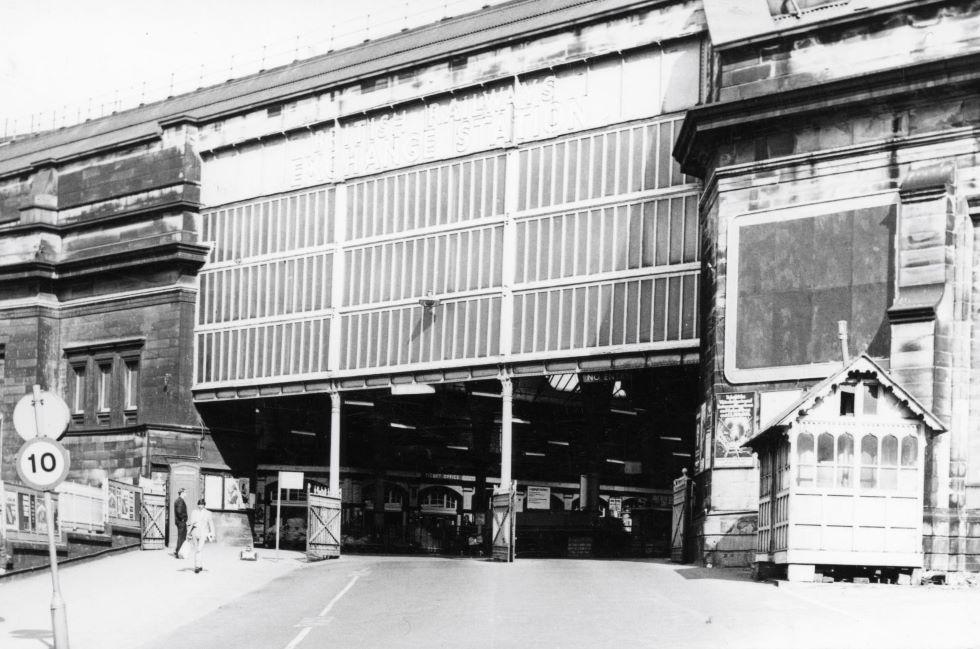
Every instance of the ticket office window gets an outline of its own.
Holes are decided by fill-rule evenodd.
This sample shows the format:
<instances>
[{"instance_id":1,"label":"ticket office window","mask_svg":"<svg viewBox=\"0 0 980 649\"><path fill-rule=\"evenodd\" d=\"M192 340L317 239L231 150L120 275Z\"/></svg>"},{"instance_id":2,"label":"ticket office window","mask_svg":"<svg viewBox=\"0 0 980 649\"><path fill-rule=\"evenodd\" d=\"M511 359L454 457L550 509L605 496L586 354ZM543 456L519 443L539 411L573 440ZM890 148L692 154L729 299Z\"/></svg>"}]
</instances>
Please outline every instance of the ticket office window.
<instances>
[{"instance_id":1,"label":"ticket office window","mask_svg":"<svg viewBox=\"0 0 980 649\"><path fill-rule=\"evenodd\" d=\"M862 490L901 491L906 492L916 490L918 482L918 440L912 433L900 438L894 434L878 435L869 433L860 436L859 454L855 455L855 436L850 433L837 433L824 432L816 435L806 432L799 435L796 446L797 486L848 489L856 486ZM855 469L859 477L857 486L854 480Z\"/></svg>"}]
</instances>

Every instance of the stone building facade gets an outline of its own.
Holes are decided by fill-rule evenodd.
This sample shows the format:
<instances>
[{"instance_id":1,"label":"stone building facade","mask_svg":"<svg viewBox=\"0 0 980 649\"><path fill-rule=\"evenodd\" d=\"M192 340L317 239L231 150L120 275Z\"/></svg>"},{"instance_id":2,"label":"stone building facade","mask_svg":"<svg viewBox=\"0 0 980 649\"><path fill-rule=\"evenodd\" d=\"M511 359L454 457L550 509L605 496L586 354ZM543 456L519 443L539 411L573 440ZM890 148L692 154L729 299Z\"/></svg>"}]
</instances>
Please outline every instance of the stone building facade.
<instances>
[{"instance_id":1,"label":"stone building facade","mask_svg":"<svg viewBox=\"0 0 980 649\"><path fill-rule=\"evenodd\" d=\"M694 558L714 564L746 564L755 546L758 462L741 444L780 409L841 366L836 322L848 321L850 353L872 357L947 428L929 447L924 533L927 568L977 570L980 435L975 430L980 399L974 243L979 5L965 1L564 1L514 1L72 127L2 143L0 150L0 335L4 414L35 383L64 394L74 413L68 438L75 480L172 476L176 465L245 484L260 497L251 518L264 518L278 469L301 469L316 483L342 478L346 523L378 529L419 527L432 537L485 510L487 489L512 474L573 527L595 529L596 519L574 522L571 512L617 509L629 500L655 531L637 543L668 543L672 483L685 468L694 477ZM17 440L6 437L2 476L10 481ZM340 441L342 470L329 475L327 456ZM545 540L551 523L531 517Z\"/></svg>"},{"instance_id":2,"label":"stone building facade","mask_svg":"<svg viewBox=\"0 0 980 649\"><path fill-rule=\"evenodd\" d=\"M840 364L835 321L850 322L850 350L879 359L902 385L941 420L949 432L934 439L927 450L924 543L926 568L955 571L978 569L978 435L975 228L977 152L975 130L980 114L975 72L979 49L980 5L974 2L740 3L740 8L705 2L714 55L709 102L689 113L676 152L685 170L706 181L701 210L705 248L702 378L708 393L759 392L763 417ZM706 480L712 500L730 485L729 470L717 467ZM751 488L743 492L746 506L752 502Z\"/></svg>"}]
</instances>

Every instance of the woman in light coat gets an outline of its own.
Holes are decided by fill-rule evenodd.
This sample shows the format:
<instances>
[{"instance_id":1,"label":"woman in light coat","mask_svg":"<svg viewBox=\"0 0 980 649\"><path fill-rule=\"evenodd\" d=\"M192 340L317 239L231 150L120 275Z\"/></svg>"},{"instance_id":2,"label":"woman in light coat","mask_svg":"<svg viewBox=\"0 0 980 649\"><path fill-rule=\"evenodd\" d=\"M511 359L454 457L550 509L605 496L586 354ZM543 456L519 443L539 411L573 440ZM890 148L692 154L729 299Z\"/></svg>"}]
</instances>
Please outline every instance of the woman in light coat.
<instances>
[{"instance_id":1,"label":"woman in light coat","mask_svg":"<svg viewBox=\"0 0 980 649\"><path fill-rule=\"evenodd\" d=\"M188 537L192 540L194 548L194 567L195 574L203 570L201 557L206 542L215 540L215 532L211 512L205 508L205 501L202 497L197 504L197 508L191 512L188 522Z\"/></svg>"}]
</instances>

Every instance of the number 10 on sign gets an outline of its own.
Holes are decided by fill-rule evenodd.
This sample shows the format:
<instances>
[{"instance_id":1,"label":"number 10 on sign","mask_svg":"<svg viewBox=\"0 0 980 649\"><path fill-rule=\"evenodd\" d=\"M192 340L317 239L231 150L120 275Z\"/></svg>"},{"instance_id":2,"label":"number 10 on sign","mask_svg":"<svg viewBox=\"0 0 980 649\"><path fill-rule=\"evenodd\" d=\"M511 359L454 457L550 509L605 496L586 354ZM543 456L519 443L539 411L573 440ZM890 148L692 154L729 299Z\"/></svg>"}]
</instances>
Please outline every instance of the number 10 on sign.
<instances>
[{"instance_id":1,"label":"number 10 on sign","mask_svg":"<svg viewBox=\"0 0 980 649\"><path fill-rule=\"evenodd\" d=\"M18 454L16 463L18 474L23 482L29 486L42 491L50 491L57 487L67 476L69 469L69 453L58 441L48 438L38 437L24 444Z\"/></svg>"}]
</instances>

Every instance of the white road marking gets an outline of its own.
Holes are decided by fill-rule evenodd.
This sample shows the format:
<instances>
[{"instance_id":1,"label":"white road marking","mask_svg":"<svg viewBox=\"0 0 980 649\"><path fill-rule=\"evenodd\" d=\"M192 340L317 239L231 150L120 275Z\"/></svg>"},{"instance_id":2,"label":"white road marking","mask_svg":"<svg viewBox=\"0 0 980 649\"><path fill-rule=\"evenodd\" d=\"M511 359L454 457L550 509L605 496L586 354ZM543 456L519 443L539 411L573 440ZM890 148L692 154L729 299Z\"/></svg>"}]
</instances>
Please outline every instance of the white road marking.
<instances>
[{"instance_id":1,"label":"white road marking","mask_svg":"<svg viewBox=\"0 0 980 649\"><path fill-rule=\"evenodd\" d=\"M319 614L316 618L305 618L300 622L304 627L297 634L283 649L295 649L310 632L314 626L325 626L329 623L330 619L325 619L321 621L317 618L324 618L332 608L353 586L362 574L354 574L350 581L326 606Z\"/></svg>"}]
</instances>

